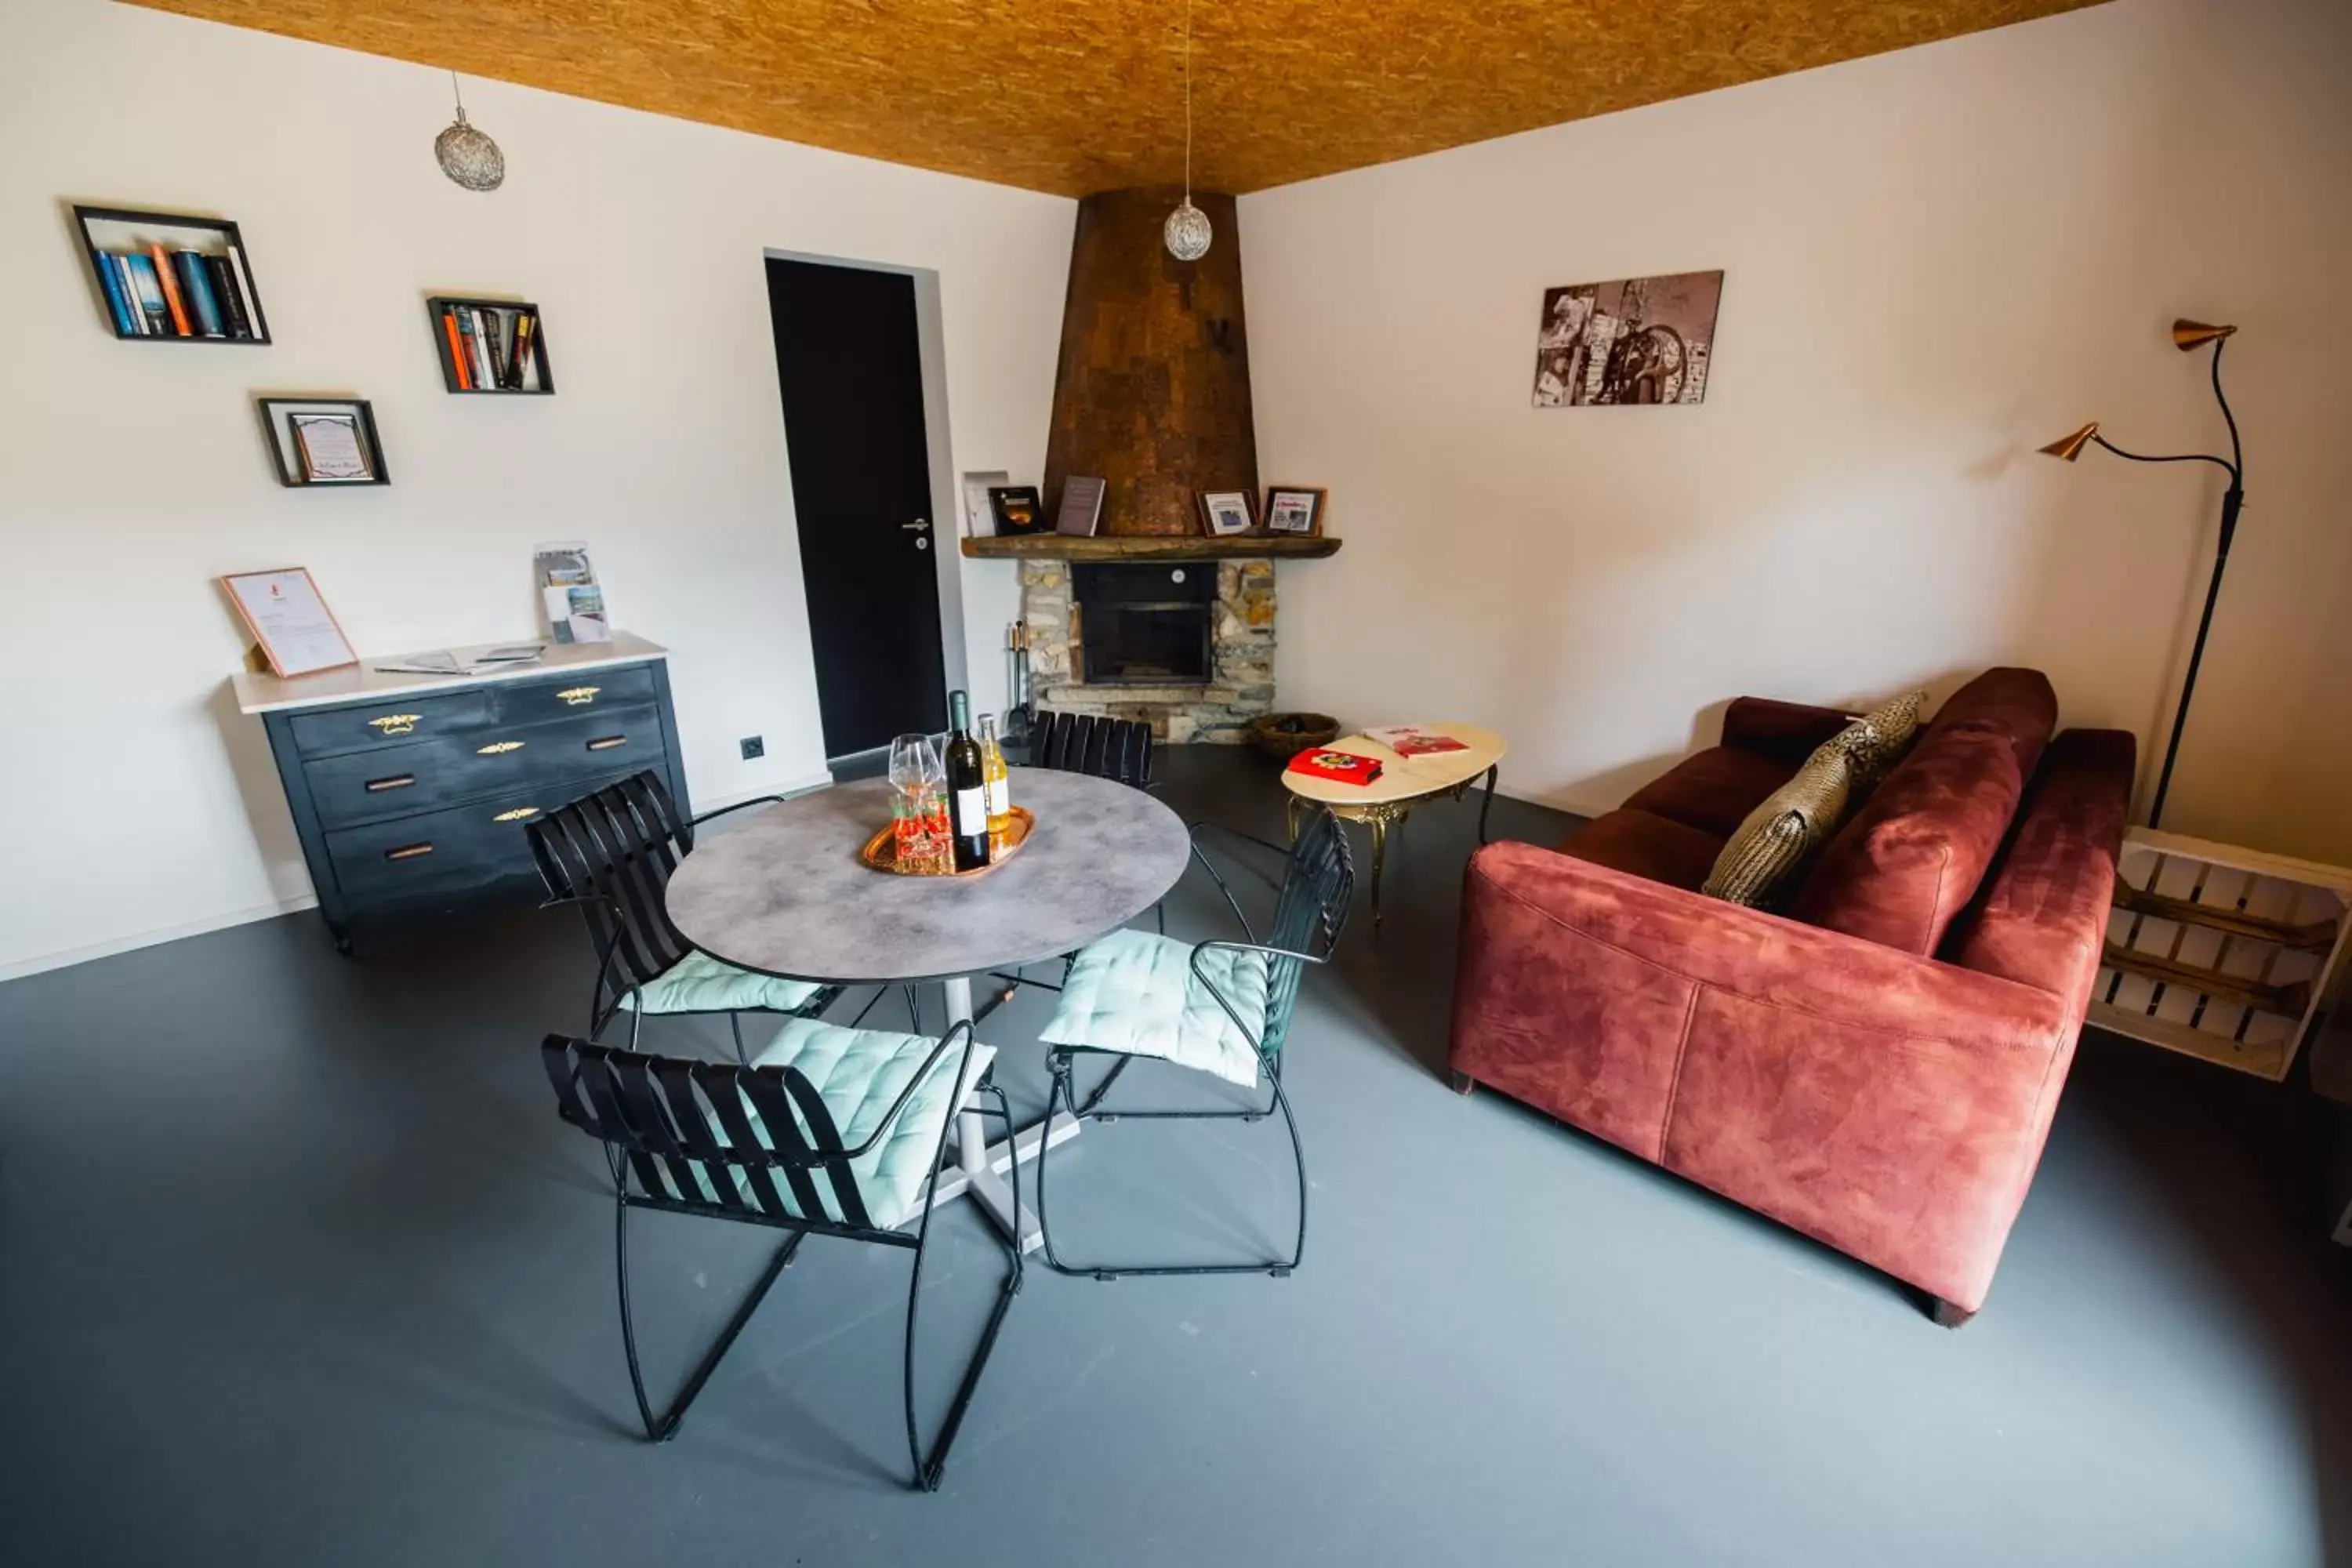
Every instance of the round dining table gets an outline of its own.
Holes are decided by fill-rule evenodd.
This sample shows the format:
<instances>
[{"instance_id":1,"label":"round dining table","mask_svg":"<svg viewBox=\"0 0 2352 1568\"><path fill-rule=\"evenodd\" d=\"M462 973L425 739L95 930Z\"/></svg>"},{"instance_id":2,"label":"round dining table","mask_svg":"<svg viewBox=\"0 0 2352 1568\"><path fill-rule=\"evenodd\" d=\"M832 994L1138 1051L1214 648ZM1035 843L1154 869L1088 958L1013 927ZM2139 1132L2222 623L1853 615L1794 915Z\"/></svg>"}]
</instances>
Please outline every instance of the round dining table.
<instances>
[{"instance_id":1,"label":"round dining table","mask_svg":"<svg viewBox=\"0 0 2352 1568\"><path fill-rule=\"evenodd\" d=\"M669 879L666 903L676 928L705 952L745 970L824 984L877 985L938 982L950 1026L973 1018L971 975L1062 957L1147 911L1171 889L1188 863L1191 839L1181 819L1152 795L1106 778L1017 767L1008 773L1013 802L1033 813L1035 826L1017 851L982 874L950 878L898 875L869 868L858 857L865 841L891 820L893 786L880 778L839 784L746 812L726 831L706 835ZM1077 1122L1065 1115L989 1145L979 1113L967 1104L956 1122L957 1168L940 1176L939 1200L971 1194L1010 1235L1015 1210L1006 1174L1014 1158L1076 1134ZM1022 1215L1019 1241L1025 1251L1038 1244L1034 1213Z\"/></svg>"}]
</instances>

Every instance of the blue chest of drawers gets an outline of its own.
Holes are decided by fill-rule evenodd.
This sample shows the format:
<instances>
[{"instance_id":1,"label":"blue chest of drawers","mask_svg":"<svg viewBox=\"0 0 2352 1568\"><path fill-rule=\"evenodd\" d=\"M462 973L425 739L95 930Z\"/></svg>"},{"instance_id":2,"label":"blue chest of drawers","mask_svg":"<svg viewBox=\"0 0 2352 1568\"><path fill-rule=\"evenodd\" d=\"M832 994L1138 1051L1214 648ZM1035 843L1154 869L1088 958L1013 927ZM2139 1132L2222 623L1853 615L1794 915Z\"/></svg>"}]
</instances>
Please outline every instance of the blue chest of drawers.
<instances>
[{"instance_id":1,"label":"blue chest of drawers","mask_svg":"<svg viewBox=\"0 0 2352 1568\"><path fill-rule=\"evenodd\" d=\"M551 647L543 663L491 679L395 677L361 668L286 679L239 676L240 706L262 718L323 917L340 949L351 952L356 930L514 896L538 886L524 826L540 814L648 767L660 774L683 813L690 810L678 750L664 649L618 633L613 643Z\"/></svg>"}]
</instances>

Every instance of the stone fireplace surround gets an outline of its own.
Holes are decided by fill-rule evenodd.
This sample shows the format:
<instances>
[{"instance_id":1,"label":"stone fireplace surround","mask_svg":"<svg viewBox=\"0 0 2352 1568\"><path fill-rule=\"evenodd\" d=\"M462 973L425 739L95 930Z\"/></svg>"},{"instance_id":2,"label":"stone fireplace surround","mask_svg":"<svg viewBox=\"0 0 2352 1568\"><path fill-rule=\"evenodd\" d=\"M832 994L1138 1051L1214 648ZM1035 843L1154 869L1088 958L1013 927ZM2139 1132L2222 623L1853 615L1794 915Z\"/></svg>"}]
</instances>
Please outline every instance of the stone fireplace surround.
<instances>
[{"instance_id":1,"label":"stone fireplace surround","mask_svg":"<svg viewBox=\"0 0 2352 1568\"><path fill-rule=\"evenodd\" d=\"M1246 741L1250 720L1273 709L1276 607L1275 562L1265 557L1186 562L1218 573L1211 627L1211 677L1203 686L1084 683L1077 643L1084 626L1076 623L1071 563L1062 559L1024 559L1020 564L1022 614L1029 632L1031 689L1039 706L1065 712L1111 716L1150 723L1156 739L1165 742L1240 743Z\"/></svg>"}]
</instances>

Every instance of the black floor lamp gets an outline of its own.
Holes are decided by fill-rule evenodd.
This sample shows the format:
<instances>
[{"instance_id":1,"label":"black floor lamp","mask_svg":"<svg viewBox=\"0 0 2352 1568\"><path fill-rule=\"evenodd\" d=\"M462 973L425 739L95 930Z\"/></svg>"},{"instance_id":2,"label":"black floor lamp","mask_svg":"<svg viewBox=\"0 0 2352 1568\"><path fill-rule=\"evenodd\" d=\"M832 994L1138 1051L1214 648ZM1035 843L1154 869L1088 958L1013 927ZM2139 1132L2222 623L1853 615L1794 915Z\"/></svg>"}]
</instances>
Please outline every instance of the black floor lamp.
<instances>
[{"instance_id":1,"label":"black floor lamp","mask_svg":"<svg viewBox=\"0 0 2352 1568\"><path fill-rule=\"evenodd\" d=\"M2205 454L2150 456L2125 450L2104 438L2095 420L2060 440L2040 448L2041 452L2073 463L2085 447L2094 444L2117 456L2137 462L2207 462L2223 468L2231 479L2224 495L2212 571L2147 821L2151 828L2158 826L2243 500L2242 454L2237 425L2221 387L2221 353L2236 327L2177 320L2170 330L2175 347L2184 353L2207 344L2212 345L2211 378L2214 394L2230 432L2231 454L2229 458Z\"/></svg>"}]
</instances>

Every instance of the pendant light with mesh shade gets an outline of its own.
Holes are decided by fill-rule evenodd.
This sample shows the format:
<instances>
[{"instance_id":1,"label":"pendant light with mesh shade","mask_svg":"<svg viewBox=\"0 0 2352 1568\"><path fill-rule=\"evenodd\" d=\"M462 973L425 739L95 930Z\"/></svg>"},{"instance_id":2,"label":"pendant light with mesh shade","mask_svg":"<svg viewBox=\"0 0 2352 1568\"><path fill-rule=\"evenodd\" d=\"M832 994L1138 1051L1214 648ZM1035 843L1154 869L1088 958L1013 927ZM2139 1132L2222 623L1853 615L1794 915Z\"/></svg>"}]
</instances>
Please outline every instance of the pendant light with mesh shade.
<instances>
[{"instance_id":1,"label":"pendant light with mesh shade","mask_svg":"<svg viewBox=\"0 0 2352 1568\"><path fill-rule=\"evenodd\" d=\"M467 190L485 192L497 189L502 183L506 170L503 154L494 140L467 121L456 73L452 72L453 97L457 98L456 119L435 141L435 153L441 169L451 181Z\"/></svg>"},{"instance_id":2,"label":"pendant light with mesh shade","mask_svg":"<svg viewBox=\"0 0 2352 1568\"><path fill-rule=\"evenodd\" d=\"M1181 261L1197 261L1210 247L1214 235L1207 216L1191 201L1192 122L1190 32L1192 10L1191 0L1186 0L1183 39L1183 67L1185 117L1185 149L1184 199L1168 216L1163 228L1164 242L1169 252Z\"/></svg>"}]
</instances>

